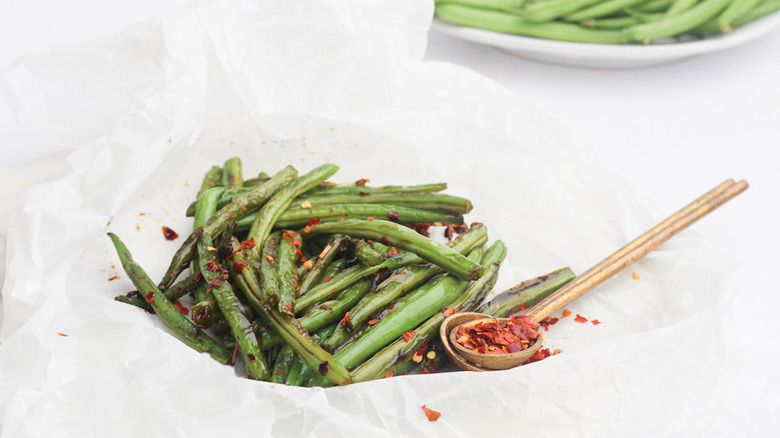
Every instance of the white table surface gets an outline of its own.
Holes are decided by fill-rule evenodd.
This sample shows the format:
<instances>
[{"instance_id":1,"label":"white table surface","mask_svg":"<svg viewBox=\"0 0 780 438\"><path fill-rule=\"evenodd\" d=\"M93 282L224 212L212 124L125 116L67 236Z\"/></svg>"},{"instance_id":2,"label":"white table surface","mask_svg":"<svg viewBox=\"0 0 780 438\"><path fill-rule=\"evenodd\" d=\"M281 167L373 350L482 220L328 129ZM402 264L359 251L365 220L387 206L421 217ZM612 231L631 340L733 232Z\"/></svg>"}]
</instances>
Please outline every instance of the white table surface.
<instances>
[{"instance_id":1,"label":"white table surface","mask_svg":"<svg viewBox=\"0 0 780 438\"><path fill-rule=\"evenodd\" d=\"M430 32L427 60L460 64L488 77L567 124L589 147L588 161L594 166L600 166L627 179L638 192L653 198L669 214L728 177L747 179L752 187L739 198L696 225L695 230L717 240L723 252L741 261L739 292L729 312L739 330L745 331L744 342L732 346L726 358L735 373L734 390L746 399L758 399L765 410L747 412L735 405L735 413L768 428L779 424L773 413L780 405L778 324L776 314L780 306L780 295L775 277L779 267L780 226L780 178L776 169L780 160L780 27L748 45L666 66L639 70L605 71L562 67L520 59L491 48L453 38L434 31ZM75 0L68 2L7 0L0 4L0 69L22 56L45 54L52 44L78 42L109 35L125 26L186 3L180 0L121 0L110 2ZM36 128L0 127L0 176L6 181L9 174L22 166L33 172L29 180L58 177L66 169L62 166L42 167L34 161L56 151L58 147ZM29 181L17 181L0 198L4 205L15 202ZM0 211L0 246L4 246L9 211ZM752 374L776 377L772 379L750 379Z\"/></svg>"}]
</instances>

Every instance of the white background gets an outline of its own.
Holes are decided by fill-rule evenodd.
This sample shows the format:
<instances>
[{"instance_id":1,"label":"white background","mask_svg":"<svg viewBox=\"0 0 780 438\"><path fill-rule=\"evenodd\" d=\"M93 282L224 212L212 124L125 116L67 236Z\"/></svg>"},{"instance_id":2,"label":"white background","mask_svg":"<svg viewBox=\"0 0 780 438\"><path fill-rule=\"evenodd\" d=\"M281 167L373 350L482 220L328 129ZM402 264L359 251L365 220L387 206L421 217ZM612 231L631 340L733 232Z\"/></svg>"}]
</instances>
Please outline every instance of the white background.
<instances>
[{"instance_id":1,"label":"white background","mask_svg":"<svg viewBox=\"0 0 780 438\"><path fill-rule=\"evenodd\" d=\"M563 67L522 60L484 46L454 39L434 31L430 32L427 60L457 63L486 76L515 93L518 100L529 102L563 121L589 148L584 160L623 177L640 193L654 199L666 216L726 178L747 179L752 187L737 199L694 226L697 231L717 241L723 252L742 262L737 294L730 311L737 330L744 332L744 342L733 346L728 365L735 370L753 369L735 382L747 396L762 400L769 411L780 406L779 368L780 350L775 337L780 298L777 284L780 212L780 179L775 168L780 164L780 28L748 45L666 66L640 70L606 71ZM6 0L0 4L0 69L22 56L46 54L51 45L85 41L108 35L128 25L186 3L178 0L144 0L103 2L84 0L66 2ZM0 177L56 150L58 145L37 129L0 127ZM20 193L22 182L0 199L11 203ZM51 172L48 177L54 177L60 169L31 166L29 171ZM0 214L0 238L4 234L7 218ZM750 379L751 373L763 378Z\"/></svg>"}]
</instances>

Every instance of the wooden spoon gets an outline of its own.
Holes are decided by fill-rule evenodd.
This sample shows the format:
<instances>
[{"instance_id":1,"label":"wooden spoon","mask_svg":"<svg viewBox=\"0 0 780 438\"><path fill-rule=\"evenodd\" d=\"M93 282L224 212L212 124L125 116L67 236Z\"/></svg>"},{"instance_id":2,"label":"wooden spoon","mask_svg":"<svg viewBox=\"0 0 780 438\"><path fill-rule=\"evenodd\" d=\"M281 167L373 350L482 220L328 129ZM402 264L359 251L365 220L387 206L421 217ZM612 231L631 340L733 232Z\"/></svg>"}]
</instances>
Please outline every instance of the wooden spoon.
<instances>
[{"instance_id":1,"label":"wooden spoon","mask_svg":"<svg viewBox=\"0 0 780 438\"><path fill-rule=\"evenodd\" d=\"M645 255L676 234L748 188L747 181L736 182L730 178L643 234L558 290L535 304L523 313L531 316L533 321L538 322L567 305ZM445 319L440 326L440 336L446 352L453 363L461 369L475 371L484 371L513 368L526 362L536 350L529 349L507 355L482 354L471 352L471 361L464 357L463 348L451 339L451 334L457 331L460 325L473 322L475 319L496 318L478 313L457 313ZM542 343L538 341L533 345L537 347Z\"/></svg>"}]
</instances>

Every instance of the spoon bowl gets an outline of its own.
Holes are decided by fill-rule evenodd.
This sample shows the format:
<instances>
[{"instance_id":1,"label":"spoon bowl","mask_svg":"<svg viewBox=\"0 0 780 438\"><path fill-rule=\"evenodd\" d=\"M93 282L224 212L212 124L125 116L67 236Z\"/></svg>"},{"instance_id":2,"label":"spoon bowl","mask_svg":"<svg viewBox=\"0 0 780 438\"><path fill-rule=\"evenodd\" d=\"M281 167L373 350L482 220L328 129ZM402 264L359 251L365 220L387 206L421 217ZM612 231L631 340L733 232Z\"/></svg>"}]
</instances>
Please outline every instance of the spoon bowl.
<instances>
[{"instance_id":1,"label":"spoon bowl","mask_svg":"<svg viewBox=\"0 0 780 438\"><path fill-rule=\"evenodd\" d=\"M453 314L445 319L440 326L440 336L446 353L452 362L461 369L473 371L485 371L509 369L523 364L541 347L545 337L542 333L527 349L518 352L505 354L490 354L480 353L466 348L457 342L457 333L460 327L476 324L482 321L510 321L510 318L496 318L480 313L467 312Z\"/></svg>"}]
</instances>

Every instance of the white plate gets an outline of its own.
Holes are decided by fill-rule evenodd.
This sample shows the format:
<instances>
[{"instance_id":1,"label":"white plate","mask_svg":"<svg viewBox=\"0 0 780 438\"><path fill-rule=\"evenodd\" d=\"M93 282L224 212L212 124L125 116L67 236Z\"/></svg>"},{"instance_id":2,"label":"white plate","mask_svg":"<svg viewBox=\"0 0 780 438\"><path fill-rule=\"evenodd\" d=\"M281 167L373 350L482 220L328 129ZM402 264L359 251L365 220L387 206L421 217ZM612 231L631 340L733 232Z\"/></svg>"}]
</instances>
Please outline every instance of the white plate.
<instances>
[{"instance_id":1,"label":"white plate","mask_svg":"<svg viewBox=\"0 0 780 438\"><path fill-rule=\"evenodd\" d=\"M534 60L571 66L608 69L627 68L639 68L667 64L703 54L719 51L747 43L775 28L780 22L780 13L776 13L744 26L734 32L694 41L646 45L637 44L615 45L566 42L519 36L453 25L436 18L432 28L455 37L496 47L510 54Z\"/></svg>"}]
</instances>

